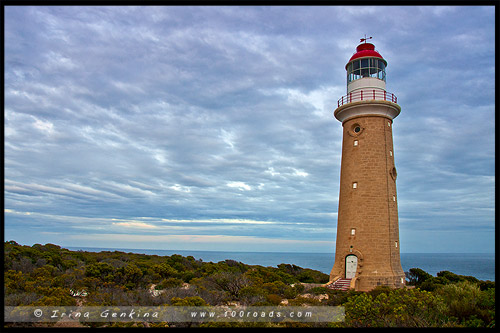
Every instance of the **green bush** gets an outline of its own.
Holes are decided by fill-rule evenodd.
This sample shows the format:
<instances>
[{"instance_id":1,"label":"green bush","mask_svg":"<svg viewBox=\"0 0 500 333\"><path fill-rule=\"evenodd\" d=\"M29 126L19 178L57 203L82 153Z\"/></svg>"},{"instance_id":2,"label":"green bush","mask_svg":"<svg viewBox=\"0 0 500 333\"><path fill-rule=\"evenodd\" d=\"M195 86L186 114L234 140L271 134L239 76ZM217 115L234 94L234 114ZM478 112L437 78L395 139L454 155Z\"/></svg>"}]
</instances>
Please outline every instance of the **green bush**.
<instances>
[{"instance_id":1,"label":"green bush","mask_svg":"<svg viewBox=\"0 0 500 333\"><path fill-rule=\"evenodd\" d=\"M173 277L162 280L156 287L156 289L166 289L179 287L183 285L183 280L178 279Z\"/></svg>"},{"instance_id":2,"label":"green bush","mask_svg":"<svg viewBox=\"0 0 500 333\"><path fill-rule=\"evenodd\" d=\"M409 285L419 286L420 285L425 281L433 277L432 276L432 275L418 268L411 268L408 273L407 276L409 281L408 284Z\"/></svg>"},{"instance_id":3,"label":"green bush","mask_svg":"<svg viewBox=\"0 0 500 333\"><path fill-rule=\"evenodd\" d=\"M447 320L443 313L444 304L442 299L435 295L429 292L416 289L408 289L395 289L388 292L381 292L375 298L368 293L364 293L350 297L344 305L345 307L346 319L343 325L347 327L435 327L442 326Z\"/></svg>"},{"instance_id":4,"label":"green bush","mask_svg":"<svg viewBox=\"0 0 500 333\"><path fill-rule=\"evenodd\" d=\"M479 281L478 279L472 276L468 276L460 275L453 273L449 271L441 271L437 273L438 278L439 277L443 277L447 279L448 281L453 282L467 281L475 283L478 283Z\"/></svg>"},{"instance_id":5,"label":"green bush","mask_svg":"<svg viewBox=\"0 0 500 333\"><path fill-rule=\"evenodd\" d=\"M481 291L477 283L466 281L441 286L436 292L443 298L447 308L446 314L451 318L455 318L461 326L470 327L485 327L490 325L494 319L494 289L489 289L485 291Z\"/></svg>"},{"instance_id":6,"label":"green bush","mask_svg":"<svg viewBox=\"0 0 500 333\"><path fill-rule=\"evenodd\" d=\"M197 296L190 296L185 298L173 297L171 300L171 305L174 306L204 306L208 305L206 303L201 297Z\"/></svg>"},{"instance_id":7,"label":"green bush","mask_svg":"<svg viewBox=\"0 0 500 333\"><path fill-rule=\"evenodd\" d=\"M266 297L267 302L269 302L271 306L272 305L279 305L281 303L282 299L280 296L281 295L273 294L268 294Z\"/></svg>"}]
</instances>

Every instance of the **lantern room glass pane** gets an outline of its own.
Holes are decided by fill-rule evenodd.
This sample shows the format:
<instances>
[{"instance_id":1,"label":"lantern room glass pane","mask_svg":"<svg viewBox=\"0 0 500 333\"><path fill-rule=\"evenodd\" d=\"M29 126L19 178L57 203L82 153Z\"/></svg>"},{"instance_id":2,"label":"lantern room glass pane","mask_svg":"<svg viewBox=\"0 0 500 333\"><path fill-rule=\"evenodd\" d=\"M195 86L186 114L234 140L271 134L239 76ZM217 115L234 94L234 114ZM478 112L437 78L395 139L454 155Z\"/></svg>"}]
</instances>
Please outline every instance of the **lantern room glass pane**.
<instances>
[{"instance_id":1,"label":"lantern room glass pane","mask_svg":"<svg viewBox=\"0 0 500 333\"><path fill-rule=\"evenodd\" d=\"M373 58L369 58L365 59L358 59L351 62L347 67L347 84L353 81L365 77L371 77L379 79L385 81L386 77L385 70L385 65L383 61L379 59Z\"/></svg>"},{"instance_id":2,"label":"lantern room glass pane","mask_svg":"<svg viewBox=\"0 0 500 333\"><path fill-rule=\"evenodd\" d=\"M378 60L378 68L379 68L383 71L385 71L385 64L382 60Z\"/></svg>"},{"instance_id":3,"label":"lantern room glass pane","mask_svg":"<svg viewBox=\"0 0 500 333\"><path fill-rule=\"evenodd\" d=\"M384 81L386 80L386 76L385 71L381 71L379 72L378 73L378 78Z\"/></svg>"}]
</instances>

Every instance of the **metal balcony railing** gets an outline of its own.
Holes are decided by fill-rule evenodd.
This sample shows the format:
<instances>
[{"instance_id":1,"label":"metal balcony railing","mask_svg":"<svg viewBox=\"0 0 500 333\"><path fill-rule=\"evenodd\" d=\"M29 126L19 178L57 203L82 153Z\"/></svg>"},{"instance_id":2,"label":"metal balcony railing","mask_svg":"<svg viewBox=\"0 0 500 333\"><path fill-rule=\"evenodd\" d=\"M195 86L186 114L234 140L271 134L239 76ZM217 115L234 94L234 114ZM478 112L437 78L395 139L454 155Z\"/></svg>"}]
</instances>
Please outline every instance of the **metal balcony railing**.
<instances>
[{"instance_id":1,"label":"metal balcony railing","mask_svg":"<svg viewBox=\"0 0 500 333\"><path fill-rule=\"evenodd\" d=\"M375 89L371 90L365 90L367 89L353 92L341 97L338 101L338 107L353 102L365 100L383 100L392 102L397 104L397 97L393 94L388 92Z\"/></svg>"}]
</instances>

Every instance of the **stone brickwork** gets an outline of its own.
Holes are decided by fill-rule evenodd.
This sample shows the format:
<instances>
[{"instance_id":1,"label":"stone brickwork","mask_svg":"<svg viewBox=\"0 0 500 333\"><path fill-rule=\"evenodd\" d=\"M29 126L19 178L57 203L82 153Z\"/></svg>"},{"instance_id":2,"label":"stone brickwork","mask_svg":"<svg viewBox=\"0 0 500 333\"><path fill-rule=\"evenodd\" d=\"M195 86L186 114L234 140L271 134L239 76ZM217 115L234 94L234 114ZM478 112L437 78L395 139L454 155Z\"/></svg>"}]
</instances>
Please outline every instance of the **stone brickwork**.
<instances>
[{"instance_id":1,"label":"stone brickwork","mask_svg":"<svg viewBox=\"0 0 500 333\"><path fill-rule=\"evenodd\" d=\"M356 290L367 291L379 285L398 287L404 287L404 272L401 268L396 185L397 172L395 168L392 129L392 117L369 113L346 119L343 123L343 134L341 172L335 263L330 275L330 281L340 276L344 279L346 271L346 255L357 255L357 266L353 284ZM365 104L357 108L370 107Z\"/></svg>"}]
</instances>

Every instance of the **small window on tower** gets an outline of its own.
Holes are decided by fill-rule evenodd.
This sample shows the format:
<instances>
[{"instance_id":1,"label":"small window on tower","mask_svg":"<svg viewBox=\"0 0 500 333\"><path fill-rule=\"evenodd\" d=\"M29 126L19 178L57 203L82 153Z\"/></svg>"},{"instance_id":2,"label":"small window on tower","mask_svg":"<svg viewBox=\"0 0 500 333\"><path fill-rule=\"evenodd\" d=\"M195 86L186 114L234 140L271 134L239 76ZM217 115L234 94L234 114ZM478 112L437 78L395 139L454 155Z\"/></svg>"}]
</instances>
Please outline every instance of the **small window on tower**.
<instances>
[{"instance_id":1,"label":"small window on tower","mask_svg":"<svg viewBox=\"0 0 500 333\"><path fill-rule=\"evenodd\" d=\"M355 137L361 134L364 130L362 126L358 123L353 123L348 130L349 134Z\"/></svg>"},{"instance_id":2,"label":"small window on tower","mask_svg":"<svg viewBox=\"0 0 500 333\"><path fill-rule=\"evenodd\" d=\"M351 235L354 236L356 231L355 228L352 228L351 231Z\"/></svg>"},{"instance_id":3,"label":"small window on tower","mask_svg":"<svg viewBox=\"0 0 500 333\"><path fill-rule=\"evenodd\" d=\"M354 146L358 146L358 140L354 140Z\"/></svg>"},{"instance_id":4,"label":"small window on tower","mask_svg":"<svg viewBox=\"0 0 500 333\"><path fill-rule=\"evenodd\" d=\"M355 189L357 188L357 182L354 182L352 186L354 190Z\"/></svg>"},{"instance_id":5,"label":"small window on tower","mask_svg":"<svg viewBox=\"0 0 500 333\"><path fill-rule=\"evenodd\" d=\"M393 167L391 171L391 175L394 180L396 180L397 176L397 172L395 167Z\"/></svg>"}]
</instances>

